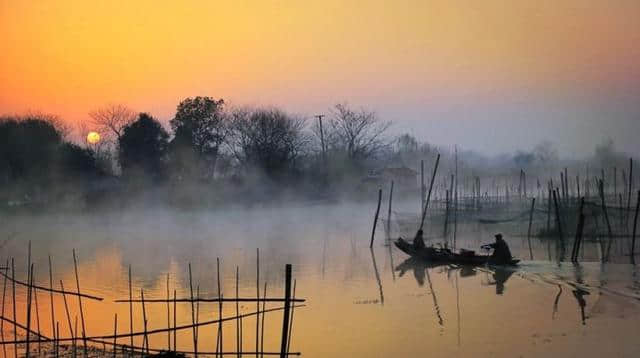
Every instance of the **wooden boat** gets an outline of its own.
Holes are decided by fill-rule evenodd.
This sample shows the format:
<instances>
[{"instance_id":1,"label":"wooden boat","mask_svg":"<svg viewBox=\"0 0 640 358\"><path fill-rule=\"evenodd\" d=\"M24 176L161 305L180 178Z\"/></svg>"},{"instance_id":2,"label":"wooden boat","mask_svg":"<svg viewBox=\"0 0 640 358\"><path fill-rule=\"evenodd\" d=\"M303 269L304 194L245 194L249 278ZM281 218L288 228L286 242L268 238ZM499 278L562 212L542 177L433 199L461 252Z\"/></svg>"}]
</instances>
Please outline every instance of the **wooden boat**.
<instances>
[{"instance_id":1,"label":"wooden boat","mask_svg":"<svg viewBox=\"0 0 640 358\"><path fill-rule=\"evenodd\" d=\"M477 255L472 251L462 250L459 252L455 252L451 250L432 247L426 247L422 249L417 249L410 243L401 238L400 238L394 242L396 247L410 256L424 260L434 262L439 262L452 264L475 265L483 265L488 264L497 265L494 263L490 262L490 255ZM517 265L520 260L518 259L512 259L509 263L501 265L510 266Z\"/></svg>"}]
</instances>

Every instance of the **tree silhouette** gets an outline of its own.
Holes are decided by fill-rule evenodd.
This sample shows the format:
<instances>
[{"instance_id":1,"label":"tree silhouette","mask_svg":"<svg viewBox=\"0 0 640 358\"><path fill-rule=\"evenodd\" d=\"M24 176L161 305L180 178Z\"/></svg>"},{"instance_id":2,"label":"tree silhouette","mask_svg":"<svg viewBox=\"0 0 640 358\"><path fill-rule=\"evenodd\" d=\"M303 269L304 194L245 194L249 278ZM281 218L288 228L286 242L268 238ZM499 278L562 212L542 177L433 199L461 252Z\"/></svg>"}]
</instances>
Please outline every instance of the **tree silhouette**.
<instances>
[{"instance_id":1,"label":"tree silhouette","mask_svg":"<svg viewBox=\"0 0 640 358\"><path fill-rule=\"evenodd\" d=\"M124 128L136 120L136 113L124 105L118 104L110 104L89 112L91 129L97 131L106 139L115 136L115 140L119 140L123 134Z\"/></svg>"},{"instance_id":2,"label":"tree silhouette","mask_svg":"<svg viewBox=\"0 0 640 358\"><path fill-rule=\"evenodd\" d=\"M37 117L5 117L0 120L0 172L4 172L2 176L8 181L31 179L46 180L51 173L57 151L62 142L62 134L52 123L45 119Z\"/></svg>"},{"instance_id":3,"label":"tree silhouette","mask_svg":"<svg viewBox=\"0 0 640 358\"><path fill-rule=\"evenodd\" d=\"M375 113L364 109L357 111L353 110L346 104L337 104L330 110L331 116L328 127L328 140L331 147L335 150L344 151L351 161L365 160L378 153L388 145L382 136L390 126L390 122L380 120Z\"/></svg>"},{"instance_id":4,"label":"tree silhouette","mask_svg":"<svg viewBox=\"0 0 640 358\"><path fill-rule=\"evenodd\" d=\"M201 177L212 177L220 149L227 137L229 128L224 111L224 103L223 99L217 100L210 97L185 98L177 107L176 113L170 124L175 136L171 145L172 157L174 164L174 169L184 173L193 170ZM196 168L189 168L189 163L195 163Z\"/></svg>"},{"instance_id":5,"label":"tree silhouette","mask_svg":"<svg viewBox=\"0 0 640 358\"><path fill-rule=\"evenodd\" d=\"M161 179L165 173L165 161L169 135L159 122L150 115L146 113L140 113L138 119L125 127L119 141L119 158L123 177L130 178L140 176L156 180Z\"/></svg>"},{"instance_id":6,"label":"tree silhouette","mask_svg":"<svg viewBox=\"0 0 640 358\"><path fill-rule=\"evenodd\" d=\"M308 136L303 133L304 125L304 120L292 117L284 112L276 109L268 109L248 110L234 110L233 117L233 127L234 150L236 157L243 165L259 168L271 177L286 173L289 170L295 168L296 160L308 142Z\"/></svg>"}]
</instances>

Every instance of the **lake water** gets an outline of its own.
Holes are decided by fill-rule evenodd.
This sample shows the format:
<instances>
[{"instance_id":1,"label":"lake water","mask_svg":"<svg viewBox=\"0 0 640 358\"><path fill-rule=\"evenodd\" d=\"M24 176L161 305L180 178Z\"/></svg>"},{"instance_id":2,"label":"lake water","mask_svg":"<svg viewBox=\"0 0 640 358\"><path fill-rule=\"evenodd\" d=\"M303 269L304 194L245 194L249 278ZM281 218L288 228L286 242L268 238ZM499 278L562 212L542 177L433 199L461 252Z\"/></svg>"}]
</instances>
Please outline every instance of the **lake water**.
<instances>
[{"instance_id":1,"label":"lake water","mask_svg":"<svg viewBox=\"0 0 640 358\"><path fill-rule=\"evenodd\" d=\"M15 257L16 278L26 282L28 241L31 241L36 284L49 287L48 254L52 257L54 287L62 280L67 290L76 291L72 249L76 249L81 292L105 298L101 302L82 299L87 336L114 334L114 315L118 314L118 333L129 333L129 304L113 301L128 298L128 269L131 265L134 297L138 298L142 288L146 299L166 298L168 274L170 296L190 297L188 265L192 267L194 292L199 286L200 297L217 297L216 258L220 258L223 296L235 297L236 267L239 273L239 297L256 297L256 248L260 253L260 292L267 281L267 296L283 297L285 264L292 263L297 297L306 299L305 306L294 310L291 350L307 357L544 357L635 357L640 356L640 269L617 256L610 265L598 263L598 244L586 242L581 265L547 260L555 255L555 242L532 240L534 260L525 260L517 269L466 268L428 265L413 261L394 247L386 245L383 224L378 228L373 250L368 249L375 206L371 203L275 207L236 208L223 211L179 212L159 209L129 210L120 212L6 217L2 222L0 239L11 238L2 246L2 258ZM499 226L470 223L457 227L457 246L476 249L483 243L491 242ZM268 351L279 352L282 316L280 311L266 315L264 348ZM34 330L39 319L42 334L52 336L50 300L48 292L38 291L38 317L32 317ZM147 330L167 327L167 307L164 303L146 304ZM201 353L216 350L217 324L198 328L198 349ZM255 352L256 317L243 318L243 351ZM70 335L62 295L54 296L54 310L63 338ZM526 259L530 258L526 238L510 236L507 229L503 230L515 256ZM236 324L230 321L224 325L223 344L225 352L236 350ZM214 302L199 305L199 322L218 319L218 306ZM191 304L179 303L176 314L178 326L192 323ZM186 329L177 334L178 350L193 351L192 329ZM25 324L26 290L17 286L17 321ZM164 350L173 337L161 332L150 336L150 346ZM134 331L143 331L142 304L134 304ZM80 320L78 299L67 295L70 318ZM11 317L11 284L7 285L4 317ZM416 211L418 206L410 202L396 204L396 211ZM12 324L4 322L4 340L13 340ZM238 309L244 313L254 312L256 303L242 303ZM235 315L235 304L225 303L223 316ZM442 230L427 223L427 232L434 235ZM135 345L142 346L142 337L136 337ZM128 345L129 337L117 341ZM13 356L11 344L5 354ZM173 306L169 316L173 326Z\"/></svg>"}]
</instances>

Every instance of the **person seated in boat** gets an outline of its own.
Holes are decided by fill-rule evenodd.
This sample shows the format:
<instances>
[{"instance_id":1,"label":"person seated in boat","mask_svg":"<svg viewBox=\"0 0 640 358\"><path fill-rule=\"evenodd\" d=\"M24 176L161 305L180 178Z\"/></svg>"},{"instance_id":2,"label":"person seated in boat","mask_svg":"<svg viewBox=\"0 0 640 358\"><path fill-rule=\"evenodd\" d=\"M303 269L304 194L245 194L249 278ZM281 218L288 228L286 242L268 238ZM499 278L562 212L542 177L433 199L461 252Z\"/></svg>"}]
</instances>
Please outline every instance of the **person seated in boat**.
<instances>
[{"instance_id":1,"label":"person seated in boat","mask_svg":"<svg viewBox=\"0 0 640 358\"><path fill-rule=\"evenodd\" d=\"M417 231L416 236L415 236L413 241L413 245L415 249L423 249L426 247L424 242L423 235L423 230L421 229Z\"/></svg>"},{"instance_id":2,"label":"person seated in boat","mask_svg":"<svg viewBox=\"0 0 640 358\"><path fill-rule=\"evenodd\" d=\"M512 256L508 244L502 239L502 234L499 233L495 235L495 242L491 244L483 245L482 248L487 249L493 249L493 252L490 258L489 262L495 264L509 264L512 260Z\"/></svg>"}]
</instances>

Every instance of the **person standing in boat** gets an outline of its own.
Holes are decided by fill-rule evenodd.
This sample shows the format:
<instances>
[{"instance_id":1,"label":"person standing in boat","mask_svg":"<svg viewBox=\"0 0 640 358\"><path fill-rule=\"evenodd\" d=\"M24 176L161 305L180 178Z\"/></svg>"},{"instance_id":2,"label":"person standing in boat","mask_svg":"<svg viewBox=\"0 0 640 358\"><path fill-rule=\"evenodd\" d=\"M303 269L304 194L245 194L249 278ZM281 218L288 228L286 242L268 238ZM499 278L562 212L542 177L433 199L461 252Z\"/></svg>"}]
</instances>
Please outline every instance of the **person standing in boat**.
<instances>
[{"instance_id":1,"label":"person standing in boat","mask_svg":"<svg viewBox=\"0 0 640 358\"><path fill-rule=\"evenodd\" d=\"M490 263L497 264L506 264L511 262L512 256L508 244L502 239L503 235L499 233L495 235L495 242L491 244L483 245L482 248L489 249L493 249L493 252L490 258Z\"/></svg>"},{"instance_id":2,"label":"person standing in boat","mask_svg":"<svg viewBox=\"0 0 640 358\"><path fill-rule=\"evenodd\" d=\"M421 229L417 231L416 236L415 236L413 241L413 245L415 249L424 249L425 247L425 245L423 237L423 230Z\"/></svg>"}]
</instances>

